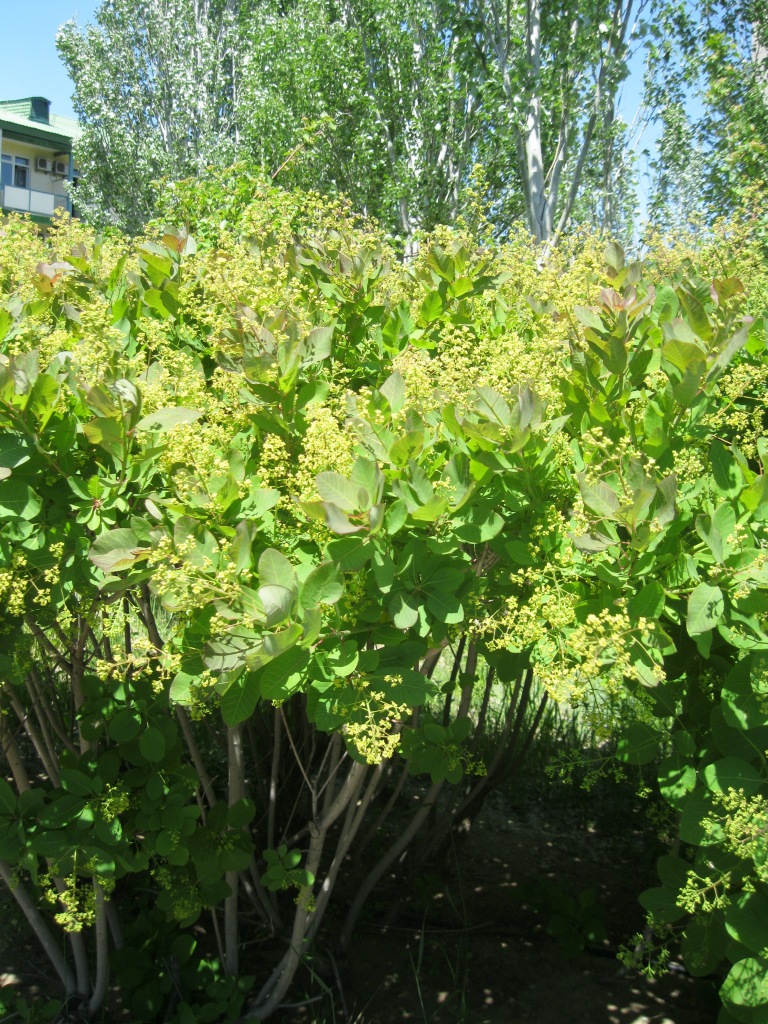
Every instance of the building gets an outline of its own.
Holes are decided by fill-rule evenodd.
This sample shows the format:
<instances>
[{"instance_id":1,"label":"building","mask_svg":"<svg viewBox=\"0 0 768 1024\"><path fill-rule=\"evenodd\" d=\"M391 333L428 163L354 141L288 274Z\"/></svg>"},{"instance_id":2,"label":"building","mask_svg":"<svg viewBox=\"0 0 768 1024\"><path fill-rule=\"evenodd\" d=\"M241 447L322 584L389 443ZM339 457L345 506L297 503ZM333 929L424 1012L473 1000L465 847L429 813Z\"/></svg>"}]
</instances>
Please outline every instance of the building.
<instances>
[{"instance_id":1,"label":"building","mask_svg":"<svg viewBox=\"0 0 768 1024\"><path fill-rule=\"evenodd\" d=\"M50 113L50 101L39 96L10 101L0 101L0 205L2 213L18 212L30 214L33 220L47 225L56 208L64 208L73 213L72 202L66 191L66 183L76 181L72 151L73 143L80 132L76 120Z\"/></svg>"}]
</instances>

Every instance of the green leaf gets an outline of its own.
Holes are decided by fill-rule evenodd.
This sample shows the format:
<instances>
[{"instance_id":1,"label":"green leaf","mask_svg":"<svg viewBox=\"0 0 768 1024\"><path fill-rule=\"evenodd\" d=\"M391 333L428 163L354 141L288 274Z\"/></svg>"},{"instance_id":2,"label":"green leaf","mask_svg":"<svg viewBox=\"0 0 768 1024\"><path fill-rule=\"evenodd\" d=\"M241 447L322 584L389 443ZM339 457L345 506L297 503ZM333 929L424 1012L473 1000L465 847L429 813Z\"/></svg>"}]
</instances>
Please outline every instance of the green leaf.
<instances>
[{"instance_id":1,"label":"green leaf","mask_svg":"<svg viewBox=\"0 0 768 1024\"><path fill-rule=\"evenodd\" d=\"M262 603L266 617L267 629L285 620L290 616L294 601L294 596L292 591L283 586L272 584L258 588L258 598Z\"/></svg>"},{"instance_id":2,"label":"green leaf","mask_svg":"<svg viewBox=\"0 0 768 1024\"><path fill-rule=\"evenodd\" d=\"M284 653L296 645L303 635L303 627L296 622L286 628L274 633L264 634L263 639L264 652L270 658L274 658ZM251 660L246 655L246 662L249 668L257 666L251 664Z\"/></svg>"},{"instance_id":3,"label":"green leaf","mask_svg":"<svg viewBox=\"0 0 768 1024\"><path fill-rule=\"evenodd\" d=\"M107 574L131 567L136 561L147 557L151 549L142 545L133 530L121 528L101 534L92 545L89 555L90 560Z\"/></svg>"},{"instance_id":4,"label":"green leaf","mask_svg":"<svg viewBox=\"0 0 768 1024\"><path fill-rule=\"evenodd\" d=\"M625 264L625 256L624 251L620 244L615 241L611 241L606 247L604 254L604 261L606 265L617 273L623 269Z\"/></svg>"},{"instance_id":5,"label":"green leaf","mask_svg":"<svg viewBox=\"0 0 768 1024\"><path fill-rule=\"evenodd\" d=\"M221 696L220 701L221 714L226 725L233 726L240 724L250 718L254 711L260 696L259 682L253 673L247 672L233 682Z\"/></svg>"},{"instance_id":6,"label":"green leaf","mask_svg":"<svg viewBox=\"0 0 768 1024\"><path fill-rule=\"evenodd\" d=\"M461 603L457 597L451 593L435 590L429 592L427 596L427 608L438 621L447 624L458 624L464 620L464 611Z\"/></svg>"},{"instance_id":7,"label":"green leaf","mask_svg":"<svg viewBox=\"0 0 768 1024\"><path fill-rule=\"evenodd\" d=\"M250 651L260 648L260 635L251 630L240 628L240 632L222 636L209 642L204 649L203 659L205 666L215 673L239 671L245 664L247 655Z\"/></svg>"},{"instance_id":8,"label":"green leaf","mask_svg":"<svg viewBox=\"0 0 768 1024\"><path fill-rule=\"evenodd\" d=\"M376 677L376 689L384 693L385 698L397 704L406 705L411 708L421 706L427 700L427 681L422 674L411 669L401 668L385 678Z\"/></svg>"},{"instance_id":9,"label":"green leaf","mask_svg":"<svg viewBox=\"0 0 768 1024\"><path fill-rule=\"evenodd\" d=\"M733 965L720 990L720 996L726 1007L732 1010L740 1018L740 1011L745 1008L762 1007L768 1004L768 959L750 957L738 961ZM744 1019L752 1020L752 1016Z\"/></svg>"},{"instance_id":10,"label":"green leaf","mask_svg":"<svg viewBox=\"0 0 768 1024\"><path fill-rule=\"evenodd\" d=\"M249 824L254 819L257 809L256 805L253 800L246 798L243 798L230 805L227 811L227 823L230 828L238 829L243 828Z\"/></svg>"},{"instance_id":11,"label":"green leaf","mask_svg":"<svg viewBox=\"0 0 768 1024\"><path fill-rule=\"evenodd\" d=\"M417 623L419 619L419 606L415 598L400 591L394 596L390 605L390 612L394 625L399 629L409 629Z\"/></svg>"},{"instance_id":12,"label":"green leaf","mask_svg":"<svg viewBox=\"0 0 768 1024\"><path fill-rule=\"evenodd\" d=\"M365 492L365 496L358 494L361 501L361 507L367 507L380 501L382 496L385 482L384 477L374 461L367 458L359 457L355 460L350 477L351 482L358 488Z\"/></svg>"},{"instance_id":13,"label":"green leaf","mask_svg":"<svg viewBox=\"0 0 768 1024\"><path fill-rule=\"evenodd\" d=\"M705 353L691 336L692 340L685 340L678 338L674 338L665 343L662 348L662 359L684 374L688 370L699 379L703 374L705 366Z\"/></svg>"},{"instance_id":14,"label":"green leaf","mask_svg":"<svg viewBox=\"0 0 768 1024\"><path fill-rule=\"evenodd\" d=\"M28 521L35 519L42 507L42 501L28 485L13 477L0 481L0 518L18 518Z\"/></svg>"},{"instance_id":15,"label":"green leaf","mask_svg":"<svg viewBox=\"0 0 768 1024\"><path fill-rule=\"evenodd\" d=\"M573 305L573 312L579 322L584 326L601 333L605 333L608 329L603 322L601 317L594 311L586 307L578 305Z\"/></svg>"},{"instance_id":16,"label":"green leaf","mask_svg":"<svg viewBox=\"0 0 768 1024\"><path fill-rule=\"evenodd\" d=\"M341 536L359 533L365 528L361 525L352 523L349 518L336 504L329 502L321 502L323 517L326 524L331 531ZM303 508L307 509L306 503Z\"/></svg>"},{"instance_id":17,"label":"green leaf","mask_svg":"<svg viewBox=\"0 0 768 1024\"><path fill-rule=\"evenodd\" d=\"M748 510L754 512L760 506L768 502L768 475L760 474L747 489L741 492L740 496L740 500L743 506Z\"/></svg>"},{"instance_id":18,"label":"green leaf","mask_svg":"<svg viewBox=\"0 0 768 1024\"><path fill-rule=\"evenodd\" d=\"M631 597L627 605L627 612L631 622L636 623L639 618L645 618L651 620L656 620L662 615L665 605L665 596L663 588L658 582L652 581Z\"/></svg>"},{"instance_id":19,"label":"green leaf","mask_svg":"<svg viewBox=\"0 0 768 1024\"><path fill-rule=\"evenodd\" d=\"M381 386L379 389L380 393L388 400L392 414L399 412L403 406L405 399L406 392L404 379L398 371L394 371Z\"/></svg>"},{"instance_id":20,"label":"green leaf","mask_svg":"<svg viewBox=\"0 0 768 1024\"><path fill-rule=\"evenodd\" d=\"M687 316L688 321L697 335L705 341L710 341L713 334L712 325L702 304L693 292L681 286L678 290L678 296Z\"/></svg>"},{"instance_id":21,"label":"green leaf","mask_svg":"<svg viewBox=\"0 0 768 1024\"><path fill-rule=\"evenodd\" d=\"M342 677L348 676L357 668L360 658L360 653L356 640L347 640L325 656L325 665L335 676Z\"/></svg>"},{"instance_id":22,"label":"green leaf","mask_svg":"<svg viewBox=\"0 0 768 1024\"><path fill-rule=\"evenodd\" d=\"M720 588L702 582L693 590L688 599L686 625L689 636L695 636L706 632L722 621L724 609L724 597Z\"/></svg>"},{"instance_id":23,"label":"green leaf","mask_svg":"<svg viewBox=\"0 0 768 1024\"><path fill-rule=\"evenodd\" d=\"M443 300L438 291L430 291L423 301L420 310L420 316L423 322L430 323L438 319L442 313L444 308Z\"/></svg>"},{"instance_id":24,"label":"green leaf","mask_svg":"<svg viewBox=\"0 0 768 1024\"><path fill-rule=\"evenodd\" d=\"M473 291L474 287L474 283L469 277L457 277L450 285L448 289L449 296L459 298Z\"/></svg>"},{"instance_id":25,"label":"green leaf","mask_svg":"<svg viewBox=\"0 0 768 1024\"><path fill-rule=\"evenodd\" d=\"M307 608L322 604L331 605L336 603L344 595L344 581L342 572L334 562L326 562L316 567L305 580L301 590L301 597L302 605Z\"/></svg>"},{"instance_id":26,"label":"green leaf","mask_svg":"<svg viewBox=\"0 0 768 1024\"><path fill-rule=\"evenodd\" d=\"M111 739L117 743L128 742L134 739L139 733L141 729L141 717L134 711L125 707L117 713L109 722L107 728L108 733Z\"/></svg>"},{"instance_id":27,"label":"green leaf","mask_svg":"<svg viewBox=\"0 0 768 1024\"><path fill-rule=\"evenodd\" d=\"M83 433L92 444L99 446L115 458L120 459L123 454L123 447L125 432L123 423L117 419L105 417L98 417L82 426Z\"/></svg>"},{"instance_id":28,"label":"green leaf","mask_svg":"<svg viewBox=\"0 0 768 1024\"><path fill-rule=\"evenodd\" d=\"M26 405L26 412L33 417L37 423L39 431L43 431L56 407L60 390L58 382L48 374L41 374L34 383Z\"/></svg>"},{"instance_id":29,"label":"green leaf","mask_svg":"<svg viewBox=\"0 0 768 1024\"><path fill-rule=\"evenodd\" d=\"M681 942L681 951L686 968L693 977L705 977L713 973L726 955L726 935L720 915L715 913L701 915L687 923Z\"/></svg>"},{"instance_id":30,"label":"green leaf","mask_svg":"<svg viewBox=\"0 0 768 1024\"><path fill-rule=\"evenodd\" d=\"M447 738L447 731L445 727L433 722L426 722L422 728L423 735L431 743L440 744L444 744Z\"/></svg>"},{"instance_id":31,"label":"green leaf","mask_svg":"<svg viewBox=\"0 0 768 1024\"><path fill-rule=\"evenodd\" d=\"M302 685L310 659L308 651L294 647L272 660L260 673L260 681L261 693L264 699L273 701L286 699Z\"/></svg>"},{"instance_id":32,"label":"green leaf","mask_svg":"<svg viewBox=\"0 0 768 1024\"><path fill-rule=\"evenodd\" d=\"M166 750L166 743L165 738L161 730L154 726L149 726L141 735L139 741L139 748L142 755L150 762L157 763L163 760Z\"/></svg>"},{"instance_id":33,"label":"green leaf","mask_svg":"<svg viewBox=\"0 0 768 1024\"><path fill-rule=\"evenodd\" d=\"M294 567L282 553L273 548L267 548L259 558L258 567L259 580L262 586L276 586L284 588L289 591L294 592L298 586Z\"/></svg>"},{"instance_id":34,"label":"green leaf","mask_svg":"<svg viewBox=\"0 0 768 1024\"><path fill-rule=\"evenodd\" d=\"M664 886L647 889L640 894L638 900L642 907L656 918L665 923L671 924L686 916L686 911L678 906L676 902L677 890Z\"/></svg>"},{"instance_id":35,"label":"green leaf","mask_svg":"<svg viewBox=\"0 0 768 1024\"><path fill-rule=\"evenodd\" d=\"M602 518L613 519L620 506L620 501L614 490L600 480L593 483L589 483L584 473L578 475L579 488L585 506Z\"/></svg>"},{"instance_id":36,"label":"green leaf","mask_svg":"<svg viewBox=\"0 0 768 1024\"><path fill-rule=\"evenodd\" d=\"M668 285L661 285L656 291L653 310L658 322L662 324L671 320L676 317L679 307L679 301L676 293L674 289Z\"/></svg>"},{"instance_id":37,"label":"green leaf","mask_svg":"<svg viewBox=\"0 0 768 1024\"><path fill-rule=\"evenodd\" d=\"M489 420L494 421L504 427L508 427L511 422L511 412L508 404L500 394L491 388L486 386L476 388L477 394L475 408L478 414Z\"/></svg>"},{"instance_id":38,"label":"green leaf","mask_svg":"<svg viewBox=\"0 0 768 1024\"><path fill-rule=\"evenodd\" d=\"M311 364L323 361L330 356L332 348L332 341L334 330L334 325L329 326L319 326L310 331L307 341L307 343L310 354L308 361Z\"/></svg>"},{"instance_id":39,"label":"green leaf","mask_svg":"<svg viewBox=\"0 0 768 1024\"><path fill-rule=\"evenodd\" d=\"M505 550L512 562L518 565L528 566L536 564L536 560L531 552L529 545L521 540L515 539L504 541L504 546Z\"/></svg>"},{"instance_id":40,"label":"green leaf","mask_svg":"<svg viewBox=\"0 0 768 1024\"><path fill-rule=\"evenodd\" d=\"M316 484L319 495L325 501L332 503L345 512L354 512L360 509L359 488L339 473L329 471L318 474L316 478Z\"/></svg>"},{"instance_id":41,"label":"green leaf","mask_svg":"<svg viewBox=\"0 0 768 1024\"><path fill-rule=\"evenodd\" d=\"M679 810L688 793L692 792L696 784L696 769L679 754L675 753L665 758L660 762L658 770L658 779L660 792L666 801L674 808Z\"/></svg>"},{"instance_id":42,"label":"green leaf","mask_svg":"<svg viewBox=\"0 0 768 1024\"><path fill-rule=\"evenodd\" d=\"M473 505L466 510L462 515L454 519L455 529L455 534L461 542L476 544L484 543L491 540L501 532L505 524L504 520L493 508Z\"/></svg>"},{"instance_id":43,"label":"green leaf","mask_svg":"<svg viewBox=\"0 0 768 1024\"><path fill-rule=\"evenodd\" d=\"M701 846L714 845L718 840L717 829L713 827L711 821L714 810L711 794L705 789L697 787L693 792L689 793L683 802L679 823L679 833L682 840L692 845Z\"/></svg>"},{"instance_id":44,"label":"green leaf","mask_svg":"<svg viewBox=\"0 0 768 1024\"><path fill-rule=\"evenodd\" d=\"M66 792L79 797L89 797L101 789L101 779L93 779L80 770L75 768L62 768L59 773L62 787Z\"/></svg>"},{"instance_id":45,"label":"green leaf","mask_svg":"<svg viewBox=\"0 0 768 1024\"><path fill-rule=\"evenodd\" d=\"M727 497L734 497L739 493L743 485L743 476L733 452L729 449L719 440L715 439L711 444L709 453L715 485L720 493Z\"/></svg>"},{"instance_id":46,"label":"green leaf","mask_svg":"<svg viewBox=\"0 0 768 1024\"><path fill-rule=\"evenodd\" d=\"M329 542L325 549L325 556L336 563L343 572L354 572L361 568L369 559L373 550L371 544L366 537L348 536Z\"/></svg>"},{"instance_id":47,"label":"green leaf","mask_svg":"<svg viewBox=\"0 0 768 1024\"><path fill-rule=\"evenodd\" d=\"M445 513L449 506L448 499L434 495L421 506L415 509L411 512L411 516L414 520L422 522L433 522Z\"/></svg>"},{"instance_id":48,"label":"green leaf","mask_svg":"<svg viewBox=\"0 0 768 1024\"><path fill-rule=\"evenodd\" d=\"M726 793L729 789L738 790L743 790L745 796L750 796L759 791L768 781L757 768L745 760L735 757L725 757L706 766L702 774L708 788L713 792Z\"/></svg>"},{"instance_id":49,"label":"green leaf","mask_svg":"<svg viewBox=\"0 0 768 1024\"><path fill-rule=\"evenodd\" d=\"M197 683L205 667L201 658L195 658L196 665L193 671L187 671L184 666L176 675L172 681L169 694L172 703L187 704L191 702L191 688L193 684Z\"/></svg>"},{"instance_id":50,"label":"green leaf","mask_svg":"<svg viewBox=\"0 0 768 1024\"><path fill-rule=\"evenodd\" d=\"M408 516L408 511L407 506L404 500L399 499L388 506L385 515L385 530L391 537L398 533L406 523Z\"/></svg>"},{"instance_id":51,"label":"green leaf","mask_svg":"<svg viewBox=\"0 0 768 1024\"><path fill-rule=\"evenodd\" d=\"M725 927L729 935L753 952L761 954L768 946L768 900L765 895L759 892L744 892L739 895L727 909L725 917Z\"/></svg>"},{"instance_id":52,"label":"green leaf","mask_svg":"<svg viewBox=\"0 0 768 1024\"><path fill-rule=\"evenodd\" d=\"M656 730L646 723L634 722L623 729L618 740L616 755L618 759L630 764L641 765L649 763L658 757L659 750L660 734Z\"/></svg>"},{"instance_id":53,"label":"green leaf","mask_svg":"<svg viewBox=\"0 0 768 1024\"><path fill-rule=\"evenodd\" d=\"M180 425L192 423L198 420L202 415L200 411L179 407L167 407L158 410L142 418L136 425L137 430L155 431L162 433L169 431Z\"/></svg>"},{"instance_id":54,"label":"green leaf","mask_svg":"<svg viewBox=\"0 0 768 1024\"><path fill-rule=\"evenodd\" d=\"M0 434L0 467L12 470L29 461L34 449L29 439L8 431Z\"/></svg>"},{"instance_id":55,"label":"green leaf","mask_svg":"<svg viewBox=\"0 0 768 1024\"><path fill-rule=\"evenodd\" d=\"M421 429L408 432L396 440L389 450L389 455L392 461L396 466L405 467L410 459L418 456L424 448L425 438L425 434Z\"/></svg>"}]
</instances>

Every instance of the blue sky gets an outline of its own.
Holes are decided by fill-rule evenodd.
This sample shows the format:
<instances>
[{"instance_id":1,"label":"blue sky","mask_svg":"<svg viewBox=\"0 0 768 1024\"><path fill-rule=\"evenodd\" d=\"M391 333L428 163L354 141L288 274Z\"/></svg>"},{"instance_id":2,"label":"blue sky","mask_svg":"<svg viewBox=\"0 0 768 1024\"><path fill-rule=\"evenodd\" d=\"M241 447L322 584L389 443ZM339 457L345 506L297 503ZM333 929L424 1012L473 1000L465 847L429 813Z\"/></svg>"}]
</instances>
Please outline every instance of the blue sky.
<instances>
[{"instance_id":1,"label":"blue sky","mask_svg":"<svg viewBox=\"0 0 768 1024\"><path fill-rule=\"evenodd\" d=\"M52 101L52 113L74 116L71 103L72 85L58 56L55 46L56 33L60 24L74 17L82 24L91 20L100 0L27 0L26 4L14 0L0 0L0 99L13 99L35 95L44 96Z\"/></svg>"}]
</instances>

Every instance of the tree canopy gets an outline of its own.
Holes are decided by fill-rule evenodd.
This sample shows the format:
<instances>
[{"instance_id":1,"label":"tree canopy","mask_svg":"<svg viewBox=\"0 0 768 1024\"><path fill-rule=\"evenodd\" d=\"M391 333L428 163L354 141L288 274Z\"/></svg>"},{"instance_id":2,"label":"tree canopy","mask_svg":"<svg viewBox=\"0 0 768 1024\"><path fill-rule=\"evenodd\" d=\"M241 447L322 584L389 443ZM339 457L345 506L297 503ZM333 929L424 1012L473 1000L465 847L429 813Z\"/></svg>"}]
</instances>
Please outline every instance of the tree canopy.
<instances>
[{"instance_id":1,"label":"tree canopy","mask_svg":"<svg viewBox=\"0 0 768 1024\"><path fill-rule=\"evenodd\" d=\"M81 204L87 211L135 230L153 208L153 178L178 178L239 159L270 174L280 173L283 183L349 195L356 207L407 239L415 231L457 221L476 165L483 167L483 184L498 233L522 218L537 241L556 241L574 215L615 229L629 181L620 158L625 129L617 114L617 99L639 31L656 16L653 0L581 0L577 6L539 0L500 4L362 0L200 4L176 0L172 9L135 0L111 0L98 9L95 26L83 29L70 22L61 29L58 47L76 85L76 103L85 128L78 156L85 182ZM604 198L598 208L592 200L596 181Z\"/></svg>"},{"instance_id":2,"label":"tree canopy","mask_svg":"<svg viewBox=\"0 0 768 1024\"><path fill-rule=\"evenodd\" d=\"M309 949L325 940L328 909L354 850L367 849L334 940L347 945L370 894L408 848L417 866L428 866L524 755L549 700L580 708L622 764L648 767L685 844L660 860L659 883L639 896L655 921L679 926L690 971L728 973L720 994L727 1007L764 1007L766 729L765 716L767 458L764 399L768 368L760 294L766 277L751 236L716 235L692 249L659 245L642 264L599 236L563 241L541 268L525 231L500 244L467 230L438 229L406 264L371 223L357 223L347 204L241 179L232 171L207 184L193 178L169 188L159 211L166 225L134 240L63 219L44 240L28 222L13 218L0 233L0 589L6 604L0 690L0 873L73 1003L94 1017L114 987L137 1020L267 1019L283 1001ZM423 778L421 801L386 788L389 775ZM486 710L492 690L503 695L503 727L491 734ZM210 932L220 970L198 948L198 923ZM268 964L247 952L263 938L273 955ZM166 226L175 210L199 233ZM396 806L397 825L381 829Z\"/></svg>"}]
</instances>

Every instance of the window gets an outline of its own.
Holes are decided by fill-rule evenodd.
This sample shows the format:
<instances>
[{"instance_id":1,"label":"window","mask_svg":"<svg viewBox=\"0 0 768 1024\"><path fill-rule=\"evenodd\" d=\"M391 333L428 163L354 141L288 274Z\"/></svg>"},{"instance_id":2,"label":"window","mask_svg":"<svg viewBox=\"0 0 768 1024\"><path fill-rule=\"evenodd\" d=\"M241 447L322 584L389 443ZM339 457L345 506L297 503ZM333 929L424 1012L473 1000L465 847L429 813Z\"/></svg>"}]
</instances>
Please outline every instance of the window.
<instances>
[{"instance_id":1,"label":"window","mask_svg":"<svg viewBox=\"0 0 768 1024\"><path fill-rule=\"evenodd\" d=\"M3 154L0 167L0 183L3 186L14 186L22 188L29 188L29 181L30 163L29 159L22 157Z\"/></svg>"},{"instance_id":2,"label":"window","mask_svg":"<svg viewBox=\"0 0 768 1024\"><path fill-rule=\"evenodd\" d=\"M13 184L17 187L25 189L29 187L29 159L17 156L14 159L14 180Z\"/></svg>"}]
</instances>

